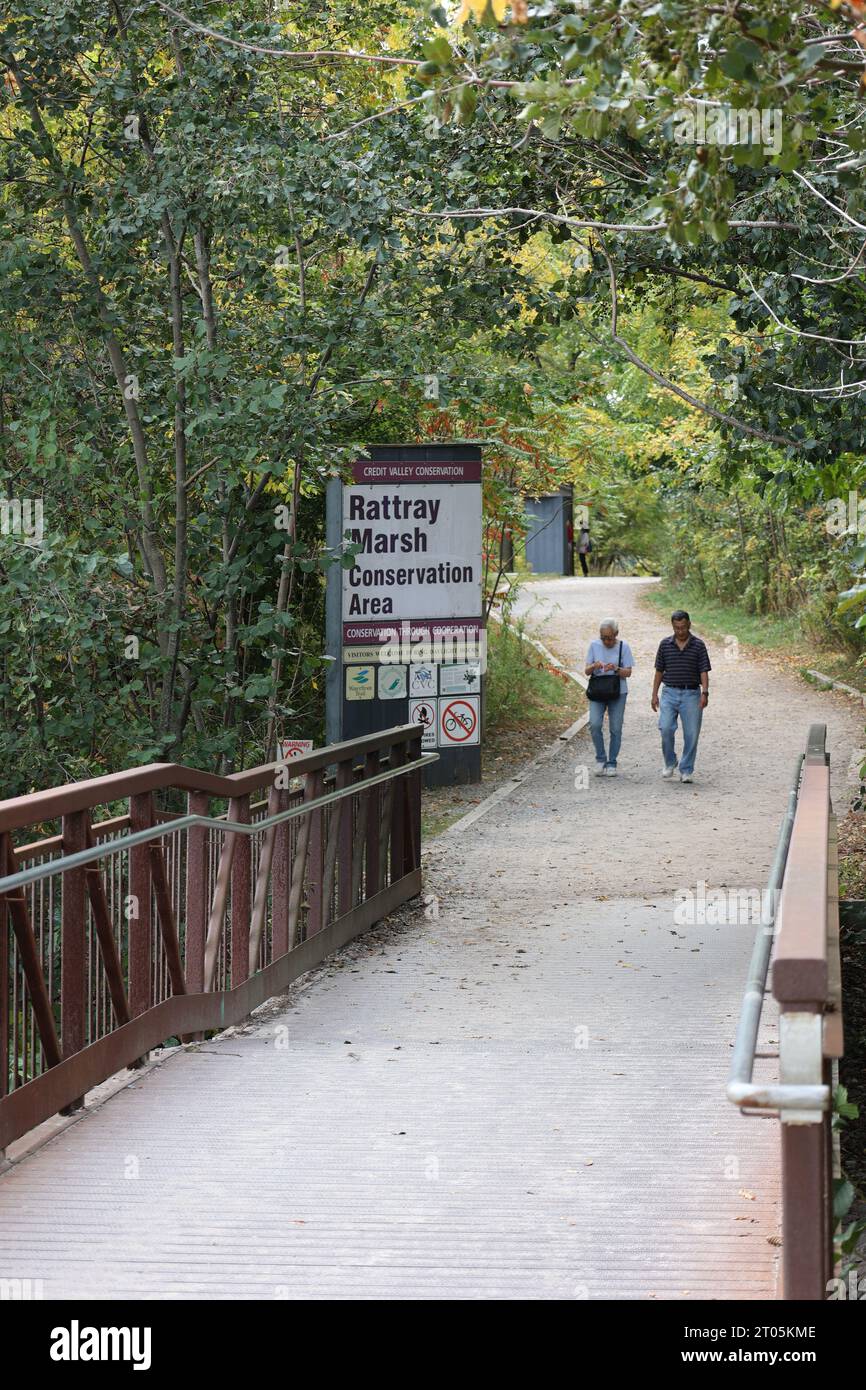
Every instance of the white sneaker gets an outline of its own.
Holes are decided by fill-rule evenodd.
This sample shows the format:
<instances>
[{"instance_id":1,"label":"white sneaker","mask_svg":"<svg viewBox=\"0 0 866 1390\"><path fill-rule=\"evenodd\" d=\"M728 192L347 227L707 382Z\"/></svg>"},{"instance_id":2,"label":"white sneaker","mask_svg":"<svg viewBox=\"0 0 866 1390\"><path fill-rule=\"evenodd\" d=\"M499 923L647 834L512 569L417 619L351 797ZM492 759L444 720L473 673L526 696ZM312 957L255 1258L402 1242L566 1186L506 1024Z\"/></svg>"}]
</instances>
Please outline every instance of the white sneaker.
<instances>
[{"instance_id":1,"label":"white sneaker","mask_svg":"<svg viewBox=\"0 0 866 1390\"><path fill-rule=\"evenodd\" d=\"M693 775L690 773L680 773L680 779L681 783L693 783Z\"/></svg>"},{"instance_id":2,"label":"white sneaker","mask_svg":"<svg viewBox=\"0 0 866 1390\"><path fill-rule=\"evenodd\" d=\"M677 767L673 766L663 768L661 775L663 779L668 780L672 778Z\"/></svg>"},{"instance_id":3,"label":"white sneaker","mask_svg":"<svg viewBox=\"0 0 866 1390\"><path fill-rule=\"evenodd\" d=\"M599 763L595 771L594 775L597 777L603 777L606 772L606 765Z\"/></svg>"},{"instance_id":4,"label":"white sneaker","mask_svg":"<svg viewBox=\"0 0 866 1390\"><path fill-rule=\"evenodd\" d=\"M617 770L615 766L608 765L605 769L605 775L608 777L617 777Z\"/></svg>"}]
</instances>

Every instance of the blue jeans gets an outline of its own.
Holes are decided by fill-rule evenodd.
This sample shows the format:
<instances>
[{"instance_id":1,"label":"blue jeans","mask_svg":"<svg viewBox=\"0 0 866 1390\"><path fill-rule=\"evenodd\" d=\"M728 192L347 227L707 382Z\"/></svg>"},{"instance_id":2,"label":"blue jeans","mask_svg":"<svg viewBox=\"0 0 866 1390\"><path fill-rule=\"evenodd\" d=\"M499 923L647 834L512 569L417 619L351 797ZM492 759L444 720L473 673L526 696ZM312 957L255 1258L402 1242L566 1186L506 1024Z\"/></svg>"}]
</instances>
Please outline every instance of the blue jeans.
<instances>
[{"instance_id":1,"label":"blue jeans","mask_svg":"<svg viewBox=\"0 0 866 1390\"><path fill-rule=\"evenodd\" d=\"M589 725L597 760L600 764L616 767L618 753L621 745L622 732L627 691L615 700L607 703L593 700L589 702ZM603 726L605 710L608 711L610 745L608 754L605 753Z\"/></svg>"},{"instance_id":2,"label":"blue jeans","mask_svg":"<svg viewBox=\"0 0 866 1390\"><path fill-rule=\"evenodd\" d=\"M661 733L662 749L665 767L676 767L675 736L678 718L682 721L683 748L679 766L681 774L689 774L693 772L703 713L700 703L700 690L679 689L664 686L661 695L658 727Z\"/></svg>"}]
</instances>

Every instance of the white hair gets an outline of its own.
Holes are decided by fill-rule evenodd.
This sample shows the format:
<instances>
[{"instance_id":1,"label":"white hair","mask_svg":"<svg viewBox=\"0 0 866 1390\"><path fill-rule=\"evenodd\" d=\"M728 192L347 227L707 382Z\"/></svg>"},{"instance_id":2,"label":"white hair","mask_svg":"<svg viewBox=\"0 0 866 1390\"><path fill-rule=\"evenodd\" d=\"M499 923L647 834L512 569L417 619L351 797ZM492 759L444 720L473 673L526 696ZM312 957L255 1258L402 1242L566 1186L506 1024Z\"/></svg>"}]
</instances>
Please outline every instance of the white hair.
<instances>
[{"instance_id":1,"label":"white hair","mask_svg":"<svg viewBox=\"0 0 866 1390\"><path fill-rule=\"evenodd\" d=\"M614 635L617 635L619 631L619 627L617 621L611 618L609 618L600 622L599 631L600 634L609 629Z\"/></svg>"}]
</instances>

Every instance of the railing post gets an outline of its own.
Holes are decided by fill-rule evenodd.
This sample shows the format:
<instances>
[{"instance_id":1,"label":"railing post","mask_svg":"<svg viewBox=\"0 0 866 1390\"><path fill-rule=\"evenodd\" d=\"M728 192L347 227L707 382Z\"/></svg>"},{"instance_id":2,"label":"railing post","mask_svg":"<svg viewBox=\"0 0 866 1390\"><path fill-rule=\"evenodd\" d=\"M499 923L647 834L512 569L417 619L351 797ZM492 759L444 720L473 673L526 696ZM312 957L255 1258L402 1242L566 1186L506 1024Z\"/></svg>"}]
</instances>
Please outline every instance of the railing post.
<instances>
[{"instance_id":1,"label":"railing post","mask_svg":"<svg viewBox=\"0 0 866 1390\"><path fill-rule=\"evenodd\" d=\"M779 1004L779 1078L782 1086L822 1087L828 1078L824 1052L824 1017L829 998L828 947L830 885L836 874L830 847L830 788L825 725L810 727L799 796L781 894L773 974L773 993ZM781 1108L783 1297L787 1300L824 1301L832 1271L831 1205L832 1173L827 1131L832 1117L822 1109Z\"/></svg>"},{"instance_id":2,"label":"railing post","mask_svg":"<svg viewBox=\"0 0 866 1390\"><path fill-rule=\"evenodd\" d=\"M152 957L151 860L149 843L144 843L130 848L129 892L132 900L129 906L129 1004L131 1017L135 1018L149 1009L152 1003ZM149 792L130 796L130 828L133 833L151 827L154 821L153 798Z\"/></svg>"},{"instance_id":3,"label":"railing post","mask_svg":"<svg viewBox=\"0 0 866 1390\"><path fill-rule=\"evenodd\" d=\"M785 1301L823 1301L827 1296L827 1217L826 1194L827 1188L824 1126L820 1123L805 1125L782 1124L782 1181L784 1194L782 1239L783 1259L783 1290Z\"/></svg>"},{"instance_id":4,"label":"railing post","mask_svg":"<svg viewBox=\"0 0 866 1390\"><path fill-rule=\"evenodd\" d=\"M86 1047L88 1027L86 911L87 895L86 871L83 867L66 870L62 882L61 983L61 1044L64 1058L72 1057ZM63 854L72 854L85 849L88 842L88 812L80 811L62 817ZM64 1109L67 1114L83 1106L83 1097L78 1097Z\"/></svg>"},{"instance_id":5,"label":"railing post","mask_svg":"<svg viewBox=\"0 0 866 1390\"><path fill-rule=\"evenodd\" d=\"M250 933L252 841L249 835L237 834L231 876L231 987L235 987L248 978L248 962ZM249 794L230 799L227 819L244 824L251 824L250 799Z\"/></svg>"},{"instance_id":6,"label":"railing post","mask_svg":"<svg viewBox=\"0 0 866 1390\"><path fill-rule=\"evenodd\" d=\"M782 1145L783 1235L783 1279L785 1300L823 1301L827 1294L827 1232L828 1228L825 1124L830 1121L821 1111L782 1110L780 1114ZM821 1085L824 1075L822 1014L817 1006L800 1003L793 1007L783 1008L779 1018L780 1082L784 1085Z\"/></svg>"}]
</instances>

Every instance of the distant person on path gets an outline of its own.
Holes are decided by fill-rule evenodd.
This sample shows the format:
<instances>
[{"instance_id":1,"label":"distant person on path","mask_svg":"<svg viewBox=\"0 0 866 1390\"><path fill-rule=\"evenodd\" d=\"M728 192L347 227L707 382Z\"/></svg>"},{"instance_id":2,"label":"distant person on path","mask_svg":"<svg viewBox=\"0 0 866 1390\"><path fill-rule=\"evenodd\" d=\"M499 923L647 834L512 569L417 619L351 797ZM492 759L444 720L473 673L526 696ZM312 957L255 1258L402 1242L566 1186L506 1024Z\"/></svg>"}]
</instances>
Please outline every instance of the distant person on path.
<instances>
[{"instance_id":1,"label":"distant person on path","mask_svg":"<svg viewBox=\"0 0 866 1390\"><path fill-rule=\"evenodd\" d=\"M632 674L633 656L629 644L619 639L618 623L611 618L601 622L598 638L592 640L587 651L585 673L591 678L588 690L590 731L595 749L597 765L595 776L617 776L617 758L620 749L627 693L627 678ZM602 678L603 685L611 686L617 691L612 698L593 698L593 677ZM605 710L608 710L609 736L609 751L605 751L603 725ZM603 690L607 697L611 690Z\"/></svg>"},{"instance_id":2,"label":"distant person on path","mask_svg":"<svg viewBox=\"0 0 866 1390\"><path fill-rule=\"evenodd\" d=\"M654 712L658 712L664 765L661 777L671 779L677 768L675 737L678 719L682 722L683 748L679 764L680 782L692 783L696 753L704 709L708 706L708 673L712 669L705 641L691 633L689 613L679 608L671 616L673 634L660 642L656 656L651 705ZM663 682L665 686L659 701L659 687Z\"/></svg>"},{"instance_id":3,"label":"distant person on path","mask_svg":"<svg viewBox=\"0 0 866 1390\"><path fill-rule=\"evenodd\" d=\"M581 526L578 538L577 548L583 575L588 576L588 568L587 557L592 549L592 543L589 531L586 526Z\"/></svg>"}]
</instances>

